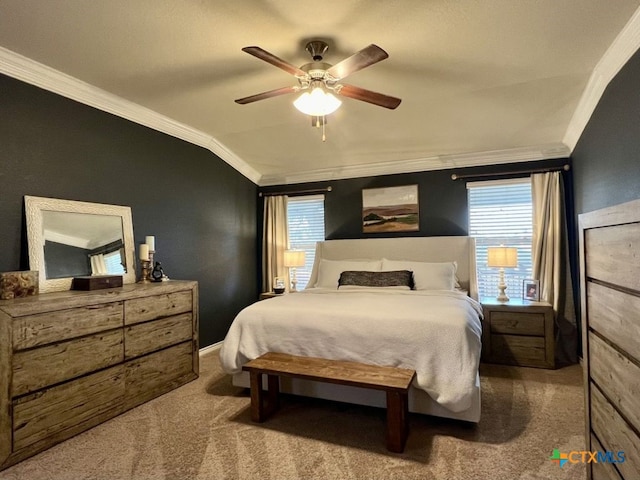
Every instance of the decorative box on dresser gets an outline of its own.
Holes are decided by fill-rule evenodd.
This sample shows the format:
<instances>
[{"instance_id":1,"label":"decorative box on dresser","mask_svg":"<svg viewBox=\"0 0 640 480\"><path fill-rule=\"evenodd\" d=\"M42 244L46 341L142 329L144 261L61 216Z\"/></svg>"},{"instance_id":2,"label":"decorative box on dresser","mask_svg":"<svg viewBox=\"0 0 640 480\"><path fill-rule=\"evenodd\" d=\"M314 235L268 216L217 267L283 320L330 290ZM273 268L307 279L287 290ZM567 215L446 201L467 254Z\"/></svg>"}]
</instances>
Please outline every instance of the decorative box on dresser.
<instances>
[{"instance_id":1,"label":"decorative box on dresser","mask_svg":"<svg viewBox=\"0 0 640 480\"><path fill-rule=\"evenodd\" d=\"M604 459L587 464L588 477L594 479L640 479L640 242L640 200L579 215L582 334L586 422L585 441L587 450L601 452Z\"/></svg>"},{"instance_id":2,"label":"decorative box on dresser","mask_svg":"<svg viewBox=\"0 0 640 480\"><path fill-rule=\"evenodd\" d=\"M198 294L197 281L172 281L129 285L114 289L90 291L65 291L0 302L0 469L5 468L196 378L199 372L198 355Z\"/></svg>"},{"instance_id":3,"label":"decorative box on dresser","mask_svg":"<svg viewBox=\"0 0 640 480\"><path fill-rule=\"evenodd\" d=\"M502 302L489 298L482 298L481 302L484 316L482 334L482 362L548 368L555 368L555 353L554 316L552 306L544 302L525 301L518 299L512 299L507 302Z\"/></svg>"}]
</instances>

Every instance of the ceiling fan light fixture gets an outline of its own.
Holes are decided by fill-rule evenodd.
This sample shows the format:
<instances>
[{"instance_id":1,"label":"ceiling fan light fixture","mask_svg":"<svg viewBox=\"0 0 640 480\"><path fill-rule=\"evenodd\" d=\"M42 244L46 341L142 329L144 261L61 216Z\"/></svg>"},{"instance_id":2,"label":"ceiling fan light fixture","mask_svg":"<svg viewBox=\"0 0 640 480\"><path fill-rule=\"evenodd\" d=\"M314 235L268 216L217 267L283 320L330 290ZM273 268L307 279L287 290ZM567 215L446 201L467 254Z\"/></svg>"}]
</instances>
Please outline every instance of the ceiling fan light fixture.
<instances>
[{"instance_id":1,"label":"ceiling fan light fixture","mask_svg":"<svg viewBox=\"0 0 640 480\"><path fill-rule=\"evenodd\" d=\"M321 87L314 87L311 92L305 92L297 99L293 103L296 108L301 112L307 115L318 117L328 115L336 111L341 106L342 102L333 95L327 92Z\"/></svg>"}]
</instances>

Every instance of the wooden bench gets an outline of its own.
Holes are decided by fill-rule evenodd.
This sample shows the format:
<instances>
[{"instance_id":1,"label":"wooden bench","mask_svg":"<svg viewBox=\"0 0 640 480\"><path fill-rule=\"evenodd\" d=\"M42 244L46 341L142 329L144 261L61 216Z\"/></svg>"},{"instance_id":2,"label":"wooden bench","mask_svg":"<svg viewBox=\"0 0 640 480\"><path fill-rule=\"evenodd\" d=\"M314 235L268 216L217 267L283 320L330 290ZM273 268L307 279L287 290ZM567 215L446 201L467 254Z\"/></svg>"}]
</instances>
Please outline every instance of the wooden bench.
<instances>
[{"instance_id":1,"label":"wooden bench","mask_svg":"<svg viewBox=\"0 0 640 480\"><path fill-rule=\"evenodd\" d=\"M346 361L297 356L286 354L269 352L245 364L242 369L250 373L251 407L251 419L256 422L262 422L279 408L279 377L283 376L386 391L387 413L386 438L387 449L393 452L403 452L408 434L408 390L415 375L415 370L364 364ZM262 383L262 374L267 374L268 389L265 396Z\"/></svg>"}]
</instances>

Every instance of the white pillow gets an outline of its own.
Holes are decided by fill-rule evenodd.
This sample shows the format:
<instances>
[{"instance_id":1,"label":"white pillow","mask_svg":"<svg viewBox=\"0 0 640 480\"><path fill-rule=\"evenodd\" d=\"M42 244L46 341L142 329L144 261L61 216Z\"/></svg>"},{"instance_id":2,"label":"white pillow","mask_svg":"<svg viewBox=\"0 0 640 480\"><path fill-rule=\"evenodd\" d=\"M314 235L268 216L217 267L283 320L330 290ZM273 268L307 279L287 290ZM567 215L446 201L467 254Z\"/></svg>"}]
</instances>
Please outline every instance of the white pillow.
<instances>
[{"instance_id":1,"label":"white pillow","mask_svg":"<svg viewBox=\"0 0 640 480\"><path fill-rule=\"evenodd\" d=\"M406 261L402 260L390 260L383 257L382 264L382 271L405 270L409 270L413 272L414 286L415 290L453 290L456 285L456 280L457 262L441 262L437 263Z\"/></svg>"},{"instance_id":2,"label":"white pillow","mask_svg":"<svg viewBox=\"0 0 640 480\"><path fill-rule=\"evenodd\" d=\"M341 273L345 271L380 271L382 262L379 260L331 260L321 259L318 266L318 275L315 287L326 288L338 288L338 284Z\"/></svg>"}]
</instances>

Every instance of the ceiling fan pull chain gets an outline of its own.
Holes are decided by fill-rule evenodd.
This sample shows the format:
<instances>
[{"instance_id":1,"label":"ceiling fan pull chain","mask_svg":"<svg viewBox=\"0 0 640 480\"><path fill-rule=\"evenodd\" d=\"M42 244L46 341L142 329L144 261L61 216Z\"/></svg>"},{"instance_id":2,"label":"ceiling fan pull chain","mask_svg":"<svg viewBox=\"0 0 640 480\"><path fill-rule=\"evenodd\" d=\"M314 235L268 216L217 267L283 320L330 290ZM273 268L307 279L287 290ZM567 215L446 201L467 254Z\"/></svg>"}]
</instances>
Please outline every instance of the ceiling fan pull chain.
<instances>
[{"instance_id":1,"label":"ceiling fan pull chain","mask_svg":"<svg viewBox=\"0 0 640 480\"><path fill-rule=\"evenodd\" d=\"M325 142L326 140L325 129L326 123L326 119L324 115L323 114L322 129L322 141Z\"/></svg>"}]
</instances>

